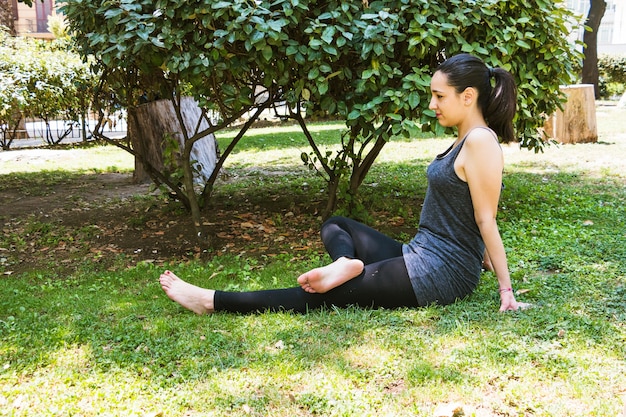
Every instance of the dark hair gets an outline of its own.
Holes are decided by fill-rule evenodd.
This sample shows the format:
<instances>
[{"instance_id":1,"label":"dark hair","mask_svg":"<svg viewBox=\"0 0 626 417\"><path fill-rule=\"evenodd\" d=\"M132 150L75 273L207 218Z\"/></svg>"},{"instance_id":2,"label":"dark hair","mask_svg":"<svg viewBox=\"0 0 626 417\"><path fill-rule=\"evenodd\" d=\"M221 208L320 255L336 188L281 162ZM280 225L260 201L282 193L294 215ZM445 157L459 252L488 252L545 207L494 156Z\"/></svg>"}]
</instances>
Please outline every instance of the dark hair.
<instances>
[{"instance_id":1,"label":"dark hair","mask_svg":"<svg viewBox=\"0 0 626 417\"><path fill-rule=\"evenodd\" d=\"M516 113L517 90L514 78L507 70L500 68L489 68L481 59L466 53L452 56L438 66L436 72L440 71L447 76L448 85L454 87L457 93L462 93L467 87L474 87L478 92L478 105L487 123L504 142L510 142L516 139L512 121ZM491 80L492 76L496 80L492 88Z\"/></svg>"}]
</instances>

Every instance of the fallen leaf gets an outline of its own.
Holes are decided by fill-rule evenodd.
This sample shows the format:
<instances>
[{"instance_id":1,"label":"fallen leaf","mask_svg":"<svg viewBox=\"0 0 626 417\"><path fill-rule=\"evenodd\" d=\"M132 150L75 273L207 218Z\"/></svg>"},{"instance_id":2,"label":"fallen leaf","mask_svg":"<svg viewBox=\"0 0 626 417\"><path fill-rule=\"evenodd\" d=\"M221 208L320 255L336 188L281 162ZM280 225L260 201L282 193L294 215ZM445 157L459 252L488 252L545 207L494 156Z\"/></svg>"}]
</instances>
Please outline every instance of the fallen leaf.
<instances>
[{"instance_id":1,"label":"fallen leaf","mask_svg":"<svg viewBox=\"0 0 626 417\"><path fill-rule=\"evenodd\" d=\"M458 417L465 416L465 413L462 407L464 406L454 403L439 405L436 409L433 415L435 417Z\"/></svg>"}]
</instances>

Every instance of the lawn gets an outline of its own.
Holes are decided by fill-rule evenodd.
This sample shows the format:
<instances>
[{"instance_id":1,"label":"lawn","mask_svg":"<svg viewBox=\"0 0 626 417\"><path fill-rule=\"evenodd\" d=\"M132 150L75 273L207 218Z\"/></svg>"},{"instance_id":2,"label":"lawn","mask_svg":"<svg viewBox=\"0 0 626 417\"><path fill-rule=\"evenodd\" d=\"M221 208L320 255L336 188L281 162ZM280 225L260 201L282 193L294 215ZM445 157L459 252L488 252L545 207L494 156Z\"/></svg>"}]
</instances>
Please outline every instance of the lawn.
<instances>
[{"instance_id":1,"label":"lawn","mask_svg":"<svg viewBox=\"0 0 626 417\"><path fill-rule=\"evenodd\" d=\"M36 150L0 155L0 196L9 203L0 215L4 233L0 239L0 416L437 416L456 408L471 416L618 416L626 406L626 121L626 110L608 106L598 106L599 143L553 146L538 154L505 145L507 162L499 223L518 300L534 304L534 309L500 314L496 277L486 272L475 294L451 306L393 310L348 309L313 312L303 315L286 313L193 315L166 299L156 280L165 267L199 285L232 290L292 286L298 273L327 261L314 234L319 222L313 203L323 200L323 182L301 166L300 153L308 150L301 134L289 127L253 130L230 160L216 196L240 221L235 225L213 219L225 233L213 249L200 250L191 244L179 253L136 251L121 242L134 234L151 234L164 241L162 231L151 232L154 212L165 225L186 220L185 213L145 189L136 189L143 194L118 199L110 188L105 199L84 201L80 189L65 185L108 174L129 176L133 160L112 146L62 150L32 157ZM424 171L431 158L449 145L449 139L422 138L392 142L385 148L362 190L373 224L406 240L417 223L425 184ZM33 195L48 203L67 197L60 189L72 188L73 209L59 206L22 216L10 207ZM97 206L107 206L123 218L106 245L93 249L107 233L97 219ZM340 125L317 125L316 132L331 147ZM77 211L90 219L79 227L63 220ZM242 224L264 224L264 233L249 227ZM221 144L230 140L227 133L218 138Z\"/></svg>"}]
</instances>

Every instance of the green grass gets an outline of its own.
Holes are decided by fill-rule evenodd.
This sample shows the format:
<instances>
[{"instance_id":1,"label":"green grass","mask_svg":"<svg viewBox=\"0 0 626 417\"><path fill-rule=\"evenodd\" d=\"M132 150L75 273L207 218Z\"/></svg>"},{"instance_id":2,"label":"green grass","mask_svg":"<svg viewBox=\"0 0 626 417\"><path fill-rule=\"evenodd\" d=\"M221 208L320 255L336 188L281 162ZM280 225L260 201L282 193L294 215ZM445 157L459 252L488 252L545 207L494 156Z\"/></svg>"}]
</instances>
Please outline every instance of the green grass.
<instances>
[{"instance_id":1,"label":"green grass","mask_svg":"<svg viewBox=\"0 0 626 417\"><path fill-rule=\"evenodd\" d=\"M297 274L326 260L315 252L269 257L217 256L208 263L171 261L160 268L147 264L110 271L87 261L67 276L54 269L0 276L0 416L41 416L432 416L437 405L458 403L469 416L617 416L623 408L626 385L626 254L625 177L621 168L626 140L623 136L610 144L580 145L551 149L539 156L510 149L499 221L519 299L534 304L535 308L519 313L498 314L497 281L487 272L474 295L451 306L389 311L360 309L330 310L306 314L272 313L253 315L216 314L202 318L186 312L163 296L156 279L163 268L169 268L198 285L231 290L269 288L292 285ZM400 216L410 225L416 224L425 186L424 171L430 158L448 144L447 140L430 139L391 143L364 184L363 195L371 209L390 217L376 219L380 224ZM218 191L237 198L284 193L319 196L323 184L308 172L269 177L265 171L278 169L269 162L281 158L280 169L298 172L302 141L288 147L290 132L275 147L271 130L255 137L256 144L238 152L230 170L241 177ZM614 156L613 165L597 166L580 162L600 147ZM66 230L50 230L44 223L32 221L29 234L52 240ZM27 244L28 237L12 237L14 244ZM263 168L250 173L249 168L258 165Z\"/></svg>"}]
</instances>

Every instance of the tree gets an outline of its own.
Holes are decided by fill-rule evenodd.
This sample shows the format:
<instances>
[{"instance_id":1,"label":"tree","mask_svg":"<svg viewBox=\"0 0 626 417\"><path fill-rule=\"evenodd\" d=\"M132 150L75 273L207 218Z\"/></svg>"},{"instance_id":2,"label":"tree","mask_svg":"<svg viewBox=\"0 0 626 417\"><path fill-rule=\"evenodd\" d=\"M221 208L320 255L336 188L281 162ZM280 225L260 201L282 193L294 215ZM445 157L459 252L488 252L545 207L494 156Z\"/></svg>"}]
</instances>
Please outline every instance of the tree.
<instances>
[{"instance_id":1,"label":"tree","mask_svg":"<svg viewBox=\"0 0 626 417\"><path fill-rule=\"evenodd\" d=\"M584 31L583 40L583 52L584 56L582 68L582 84L593 84L595 97L599 98L600 94L599 85L598 54L597 50L598 32L600 25L606 9L606 0L590 0L590 6L585 25L589 29Z\"/></svg>"},{"instance_id":2,"label":"tree","mask_svg":"<svg viewBox=\"0 0 626 417\"><path fill-rule=\"evenodd\" d=\"M3 26L7 28L9 33L13 35L15 34L14 20L12 3L9 1L2 1L0 4L0 26Z\"/></svg>"},{"instance_id":3,"label":"tree","mask_svg":"<svg viewBox=\"0 0 626 417\"><path fill-rule=\"evenodd\" d=\"M538 1L491 1L471 2L452 0L448 1L402 1L370 2L367 8L360 10L353 4L333 4L317 13L303 30L311 38L306 47L299 46L296 55L301 54L300 64L308 66L307 87L302 87L305 100L320 103L321 108L344 118L349 129L340 151L332 158L313 150L318 160L331 163L323 167L329 178L329 190L333 190L333 182L338 182L337 168L350 171L350 178L343 195L351 201L385 143L395 135L409 135L414 127L429 131L438 130L431 111L426 109L430 94L429 87L430 75L437 64L446 57L461 52L470 52L483 58L490 66L501 66L513 72L519 85L520 111L516 124L522 145L539 150L544 143L536 128L543 125L545 114L551 114L559 103L559 85L575 79L574 70L580 56L567 41L568 25L573 16L561 3ZM313 91L309 98L308 87Z\"/></svg>"},{"instance_id":4,"label":"tree","mask_svg":"<svg viewBox=\"0 0 626 417\"><path fill-rule=\"evenodd\" d=\"M253 1L125 0L64 0L63 10L83 56L93 56L102 81L104 95L132 108L145 92L172 100L175 108L182 94L191 94L206 112L217 111L222 119L186 138L182 157L184 176L182 188L167 173L153 172L156 180L172 187L191 210L196 225L200 224L199 211L209 198L217 172L259 112L285 102L291 110L286 116L299 122L313 149L302 158L324 176L330 185L326 215L336 207L336 194L355 202L357 190L386 142L397 136L410 136L415 130L438 131L433 112L427 110L430 75L441 59L458 52L471 52L485 59L490 66L501 66L513 72L519 82L520 112L516 122L522 145L538 149L543 142L537 130L560 103L559 86L572 80L578 55L566 39L570 14L560 3L525 0L503 1L491 0L471 2L459 0L420 1L403 0L363 2L300 0ZM225 128L246 112L253 115L221 156L213 176L198 195L193 191L188 151L200 136ZM313 103L344 120L347 128L340 151L330 152L319 148L310 134L302 110Z\"/></svg>"}]
</instances>

